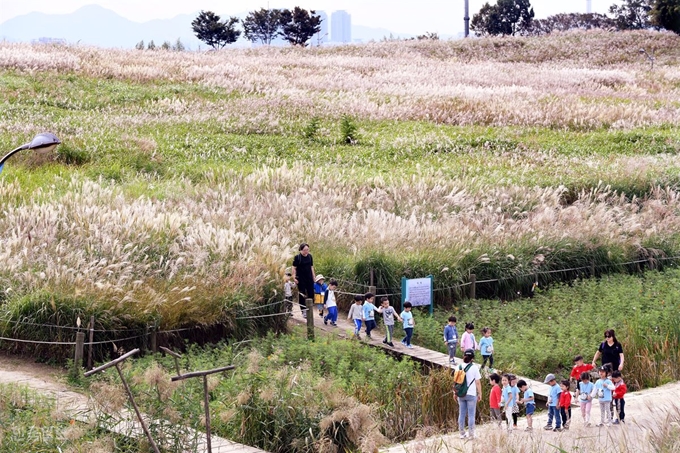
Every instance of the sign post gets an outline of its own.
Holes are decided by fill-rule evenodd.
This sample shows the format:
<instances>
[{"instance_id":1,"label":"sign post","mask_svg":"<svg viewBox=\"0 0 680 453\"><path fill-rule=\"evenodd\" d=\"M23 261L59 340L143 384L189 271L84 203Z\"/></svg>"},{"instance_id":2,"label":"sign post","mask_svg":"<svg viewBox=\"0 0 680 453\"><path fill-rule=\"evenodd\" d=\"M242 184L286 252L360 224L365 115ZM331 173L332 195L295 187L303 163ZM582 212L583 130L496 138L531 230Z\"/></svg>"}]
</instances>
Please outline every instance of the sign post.
<instances>
[{"instance_id":1,"label":"sign post","mask_svg":"<svg viewBox=\"0 0 680 453\"><path fill-rule=\"evenodd\" d=\"M403 311L404 302L409 301L413 307L422 306L429 306L429 312L432 316L434 307L433 292L433 276L431 275L424 278L412 279L407 279L402 276L402 298L401 302Z\"/></svg>"}]
</instances>

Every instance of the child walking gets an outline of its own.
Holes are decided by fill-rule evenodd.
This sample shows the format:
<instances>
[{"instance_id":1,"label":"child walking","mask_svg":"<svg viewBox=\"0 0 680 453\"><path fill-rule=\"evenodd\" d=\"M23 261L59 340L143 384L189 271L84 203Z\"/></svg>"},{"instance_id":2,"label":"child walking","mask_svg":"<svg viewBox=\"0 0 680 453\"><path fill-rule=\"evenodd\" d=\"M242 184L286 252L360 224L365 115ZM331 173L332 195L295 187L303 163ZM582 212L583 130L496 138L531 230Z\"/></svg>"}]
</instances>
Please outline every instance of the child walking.
<instances>
[{"instance_id":1,"label":"child walking","mask_svg":"<svg viewBox=\"0 0 680 453\"><path fill-rule=\"evenodd\" d=\"M502 392L502 398L506 419L508 432L512 432L513 428L511 422L513 414L513 409L516 401L514 392L510 384L511 380L511 376L508 374L504 374L502 378L503 389Z\"/></svg>"},{"instance_id":2,"label":"child walking","mask_svg":"<svg viewBox=\"0 0 680 453\"><path fill-rule=\"evenodd\" d=\"M401 343L405 345L408 348L413 348L411 341L415 324L414 319L412 312L412 305L410 302L406 301L403 306L404 308L400 316L402 319L405 336Z\"/></svg>"},{"instance_id":3,"label":"child walking","mask_svg":"<svg viewBox=\"0 0 680 453\"><path fill-rule=\"evenodd\" d=\"M354 295L354 304L350 307L347 318L348 320L353 319L355 327L354 332L354 338L361 340L360 331L362 326L363 314L363 309L362 305L364 296L360 295Z\"/></svg>"},{"instance_id":4,"label":"child walking","mask_svg":"<svg viewBox=\"0 0 680 453\"><path fill-rule=\"evenodd\" d=\"M596 425L599 427L606 425L611 426L611 411L612 391L615 387L611 380L608 379L607 374L607 368L604 366L598 369L600 378L595 383L595 391L599 401L601 417L601 421Z\"/></svg>"},{"instance_id":5,"label":"child walking","mask_svg":"<svg viewBox=\"0 0 680 453\"><path fill-rule=\"evenodd\" d=\"M458 340L458 334L456 326L457 320L456 316L450 316L448 319L448 323L444 329L444 341L448 348L449 358L449 362L454 363L455 361L455 356L456 348Z\"/></svg>"},{"instance_id":6,"label":"child walking","mask_svg":"<svg viewBox=\"0 0 680 453\"><path fill-rule=\"evenodd\" d=\"M625 383L622 378L621 372L618 370L614 370L611 375L611 379L615 387L613 393L613 400L615 405L617 418L613 423L614 424L624 423L625 419L625 403L624 396L627 391L627 387Z\"/></svg>"},{"instance_id":7,"label":"child walking","mask_svg":"<svg viewBox=\"0 0 680 453\"><path fill-rule=\"evenodd\" d=\"M592 364L584 364L584 360L582 355L578 355L574 357L573 362L574 364L570 376L570 380L575 383L576 388L575 391L575 397L579 390L579 384L581 380L582 373L591 371L594 368Z\"/></svg>"},{"instance_id":8,"label":"child walking","mask_svg":"<svg viewBox=\"0 0 680 453\"><path fill-rule=\"evenodd\" d=\"M284 278L284 310L289 313L289 317L292 316L292 312L293 288L295 284L291 281L292 277L292 272L286 272Z\"/></svg>"},{"instance_id":9,"label":"child walking","mask_svg":"<svg viewBox=\"0 0 680 453\"><path fill-rule=\"evenodd\" d=\"M330 320L332 326L337 326L338 313L336 301L335 291L337 288L337 281L331 279L328 288L325 292L324 297L324 304L328 312L328 313L323 319L324 323L326 326Z\"/></svg>"},{"instance_id":10,"label":"child walking","mask_svg":"<svg viewBox=\"0 0 680 453\"><path fill-rule=\"evenodd\" d=\"M562 380L560 384L561 392L559 403L560 413L562 420L563 429L568 430L571 418L571 400L572 396L570 392L570 380Z\"/></svg>"},{"instance_id":11,"label":"child walking","mask_svg":"<svg viewBox=\"0 0 680 453\"><path fill-rule=\"evenodd\" d=\"M319 316L323 317L324 307L324 295L329 286L324 283L325 277L321 274L317 274L314 285L314 303L315 307L319 312Z\"/></svg>"},{"instance_id":12,"label":"child walking","mask_svg":"<svg viewBox=\"0 0 680 453\"><path fill-rule=\"evenodd\" d=\"M475 339L474 334L474 324L471 322L465 325L465 331L461 338L460 345L462 351L470 349L479 349L479 346Z\"/></svg>"},{"instance_id":13,"label":"child walking","mask_svg":"<svg viewBox=\"0 0 680 453\"><path fill-rule=\"evenodd\" d=\"M485 366L488 359L489 362L489 366L492 372L493 370L493 364L494 360L493 355L493 344L494 340L491 336L491 329L488 327L483 327L482 332L483 336L479 342L479 346L483 359L481 367L483 369Z\"/></svg>"},{"instance_id":14,"label":"child walking","mask_svg":"<svg viewBox=\"0 0 680 453\"><path fill-rule=\"evenodd\" d=\"M530 432L533 428L533 420L532 420L536 405L535 403L535 399L533 390L529 388L527 383L523 380L519 380L517 384L518 388L523 392L523 397L520 402L524 404L526 408L527 428L524 430Z\"/></svg>"},{"instance_id":15,"label":"child walking","mask_svg":"<svg viewBox=\"0 0 680 453\"><path fill-rule=\"evenodd\" d=\"M489 382L492 387L490 393L489 400L490 410L492 421L496 422L500 429L502 421L500 406L502 395L501 389L499 385L501 382L501 377L496 373L492 373L489 377Z\"/></svg>"},{"instance_id":16,"label":"child walking","mask_svg":"<svg viewBox=\"0 0 680 453\"><path fill-rule=\"evenodd\" d=\"M561 424L561 418L559 408L558 406L561 392L561 388L557 384L555 375L551 373L546 376L544 383L551 386L550 393L548 399L548 419L547 424L544 428L545 430L562 431ZM552 427L553 417L555 421L555 427Z\"/></svg>"},{"instance_id":17,"label":"child walking","mask_svg":"<svg viewBox=\"0 0 680 453\"><path fill-rule=\"evenodd\" d=\"M401 317L397 314L393 307L389 305L389 300L387 296L381 296L381 306L376 310L383 315L383 319L385 326L385 338L383 339L383 343L388 345L394 347L392 340L394 332L395 317L400 321L402 321Z\"/></svg>"},{"instance_id":18,"label":"child walking","mask_svg":"<svg viewBox=\"0 0 680 453\"><path fill-rule=\"evenodd\" d=\"M580 376L580 381L577 389L576 396L580 405L582 418L585 426L590 426L590 414L592 406L592 396L594 389L594 384L590 381L590 372L582 372Z\"/></svg>"},{"instance_id":19,"label":"child walking","mask_svg":"<svg viewBox=\"0 0 680 453\"><path fill-rule=\"evenodd\" d=\"M510 373L510 384L514 397L514 405L512 409L513 428L518 430L518 423L517 425L519 410L519 389L517 385L518 381L517 377Z\"/></svg>"},{"instance_id":20,"label":"child walking","mask_svg":"<svg viewBox=\"0 0 680 453\"><path fill-rule=\"evenodd\" d=\"M375 294L369 292L364 295L363 316L365 324L365 330L367 339L371 339L371 332L376 326L374 311L378 308L374 305L375 298Z\"/></svg>"}]
</instances>

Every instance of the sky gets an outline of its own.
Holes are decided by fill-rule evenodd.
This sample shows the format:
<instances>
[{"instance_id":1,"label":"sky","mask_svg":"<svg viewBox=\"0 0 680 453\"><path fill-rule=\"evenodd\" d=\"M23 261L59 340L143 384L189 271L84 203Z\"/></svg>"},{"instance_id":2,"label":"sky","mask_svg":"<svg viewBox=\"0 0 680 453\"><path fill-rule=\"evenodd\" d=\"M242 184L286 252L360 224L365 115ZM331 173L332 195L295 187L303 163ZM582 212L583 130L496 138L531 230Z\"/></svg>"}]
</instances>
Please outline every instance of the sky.
<instances>
[{"instance_id":1,"label":"sky","mask_svg":"<svg viewBox=\"0 0 680 453\"><path fill-rule=\"evenodd\" d=\"M50 0L0 0L0 23L16 16L34 12L40 12L50 14L68 14L86 5L97 4L133 21L143 22L155 19L166 19L181 14L193 14L201 10L213 11L223 17L245 11L250 11L262 8L291 8L298 6L307 9L323 10L329 13L336 10L344 10L351 14L353 24L386 29L400 33L421 34L425 32L454 35L463 32L464 0L262 0ZM587 0L531 0L537 18L543 18L554 14L566 12L586 12ZM592 0L592 12L606 13L610 5L618 2L615 0ZM469 0L470 18L488 1L493 4L495 0Z\"/></svg>"}]
</instances>

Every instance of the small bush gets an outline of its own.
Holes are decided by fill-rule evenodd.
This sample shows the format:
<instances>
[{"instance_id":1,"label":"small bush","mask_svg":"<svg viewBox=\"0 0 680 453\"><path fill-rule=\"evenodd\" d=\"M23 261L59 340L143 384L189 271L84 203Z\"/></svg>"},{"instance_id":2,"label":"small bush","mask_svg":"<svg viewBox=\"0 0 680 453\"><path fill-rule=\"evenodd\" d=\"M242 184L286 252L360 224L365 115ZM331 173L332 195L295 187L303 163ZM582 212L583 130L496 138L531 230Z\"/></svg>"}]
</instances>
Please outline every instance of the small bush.
<instances>
[{"instance_id":1,"label":"small bush","mask_svg":"<svg viewBox=\"0 0 680 453\"><path fill-rule=\"evenodd\" d=\"M309 140L313 140L317 138L320 126L320 119L317 117L312 117L303 130L303 137Z\"/></svg>"},{"instance_id":2,"label":"small bush","mask_svg":"<svg viewBox=\"0 0 680 453\"><path fill-rule=\"evenodd\" d=\"M357 127L353 119L348 115L343 115L341 122L340 128L341 134L341 138L343 143L352 145L358 143L357 134Z\"/></svg>"}]
</instances>

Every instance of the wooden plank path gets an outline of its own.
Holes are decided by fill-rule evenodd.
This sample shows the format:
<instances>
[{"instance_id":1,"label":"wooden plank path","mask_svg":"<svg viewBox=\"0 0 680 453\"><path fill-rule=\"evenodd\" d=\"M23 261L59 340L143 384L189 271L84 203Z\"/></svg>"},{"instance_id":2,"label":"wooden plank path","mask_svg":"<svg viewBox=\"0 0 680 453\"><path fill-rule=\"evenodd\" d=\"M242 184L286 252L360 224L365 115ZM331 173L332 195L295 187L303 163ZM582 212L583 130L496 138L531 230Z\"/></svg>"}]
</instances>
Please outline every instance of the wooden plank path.
<instances>
[{"instance_id":1,"label":"wooden plank path","mask_svg":"<svg viewBox=\"0 0 680 453\"><path fill-rule=\"evenodd\" d=\"M383 329L376 329L372 331L372 339L366 338L363 326L361 336L363 342L371 346L383 349L389 353L398 356L408 356L427 367L444 367L448 368L452 366L447 354L425 348L414 344L412 348L408 348L400 343L403 333L402 325L397 321L394 329L395 333L393 341L395 347L393 348L383 343L384 333ZM328 333L337 335L342 338L351 338L354 331L354 323L346 319L346 313L339 313L337 327L323 324L323 318L319 316L317 310L313 310L314 328ZM536 400L546 402L550 391L550 386L528 378L517 376L526 381L534 393ZM291 321L297 324L306 325L306 319L302 315L298 304L293 304L293 314ZM455 366L463 363L461 358L456 357ZM482 356L476 350L476 360ZM443 340L443 325L442 327L442 342Z\"/></svg>"}]
</instances>

